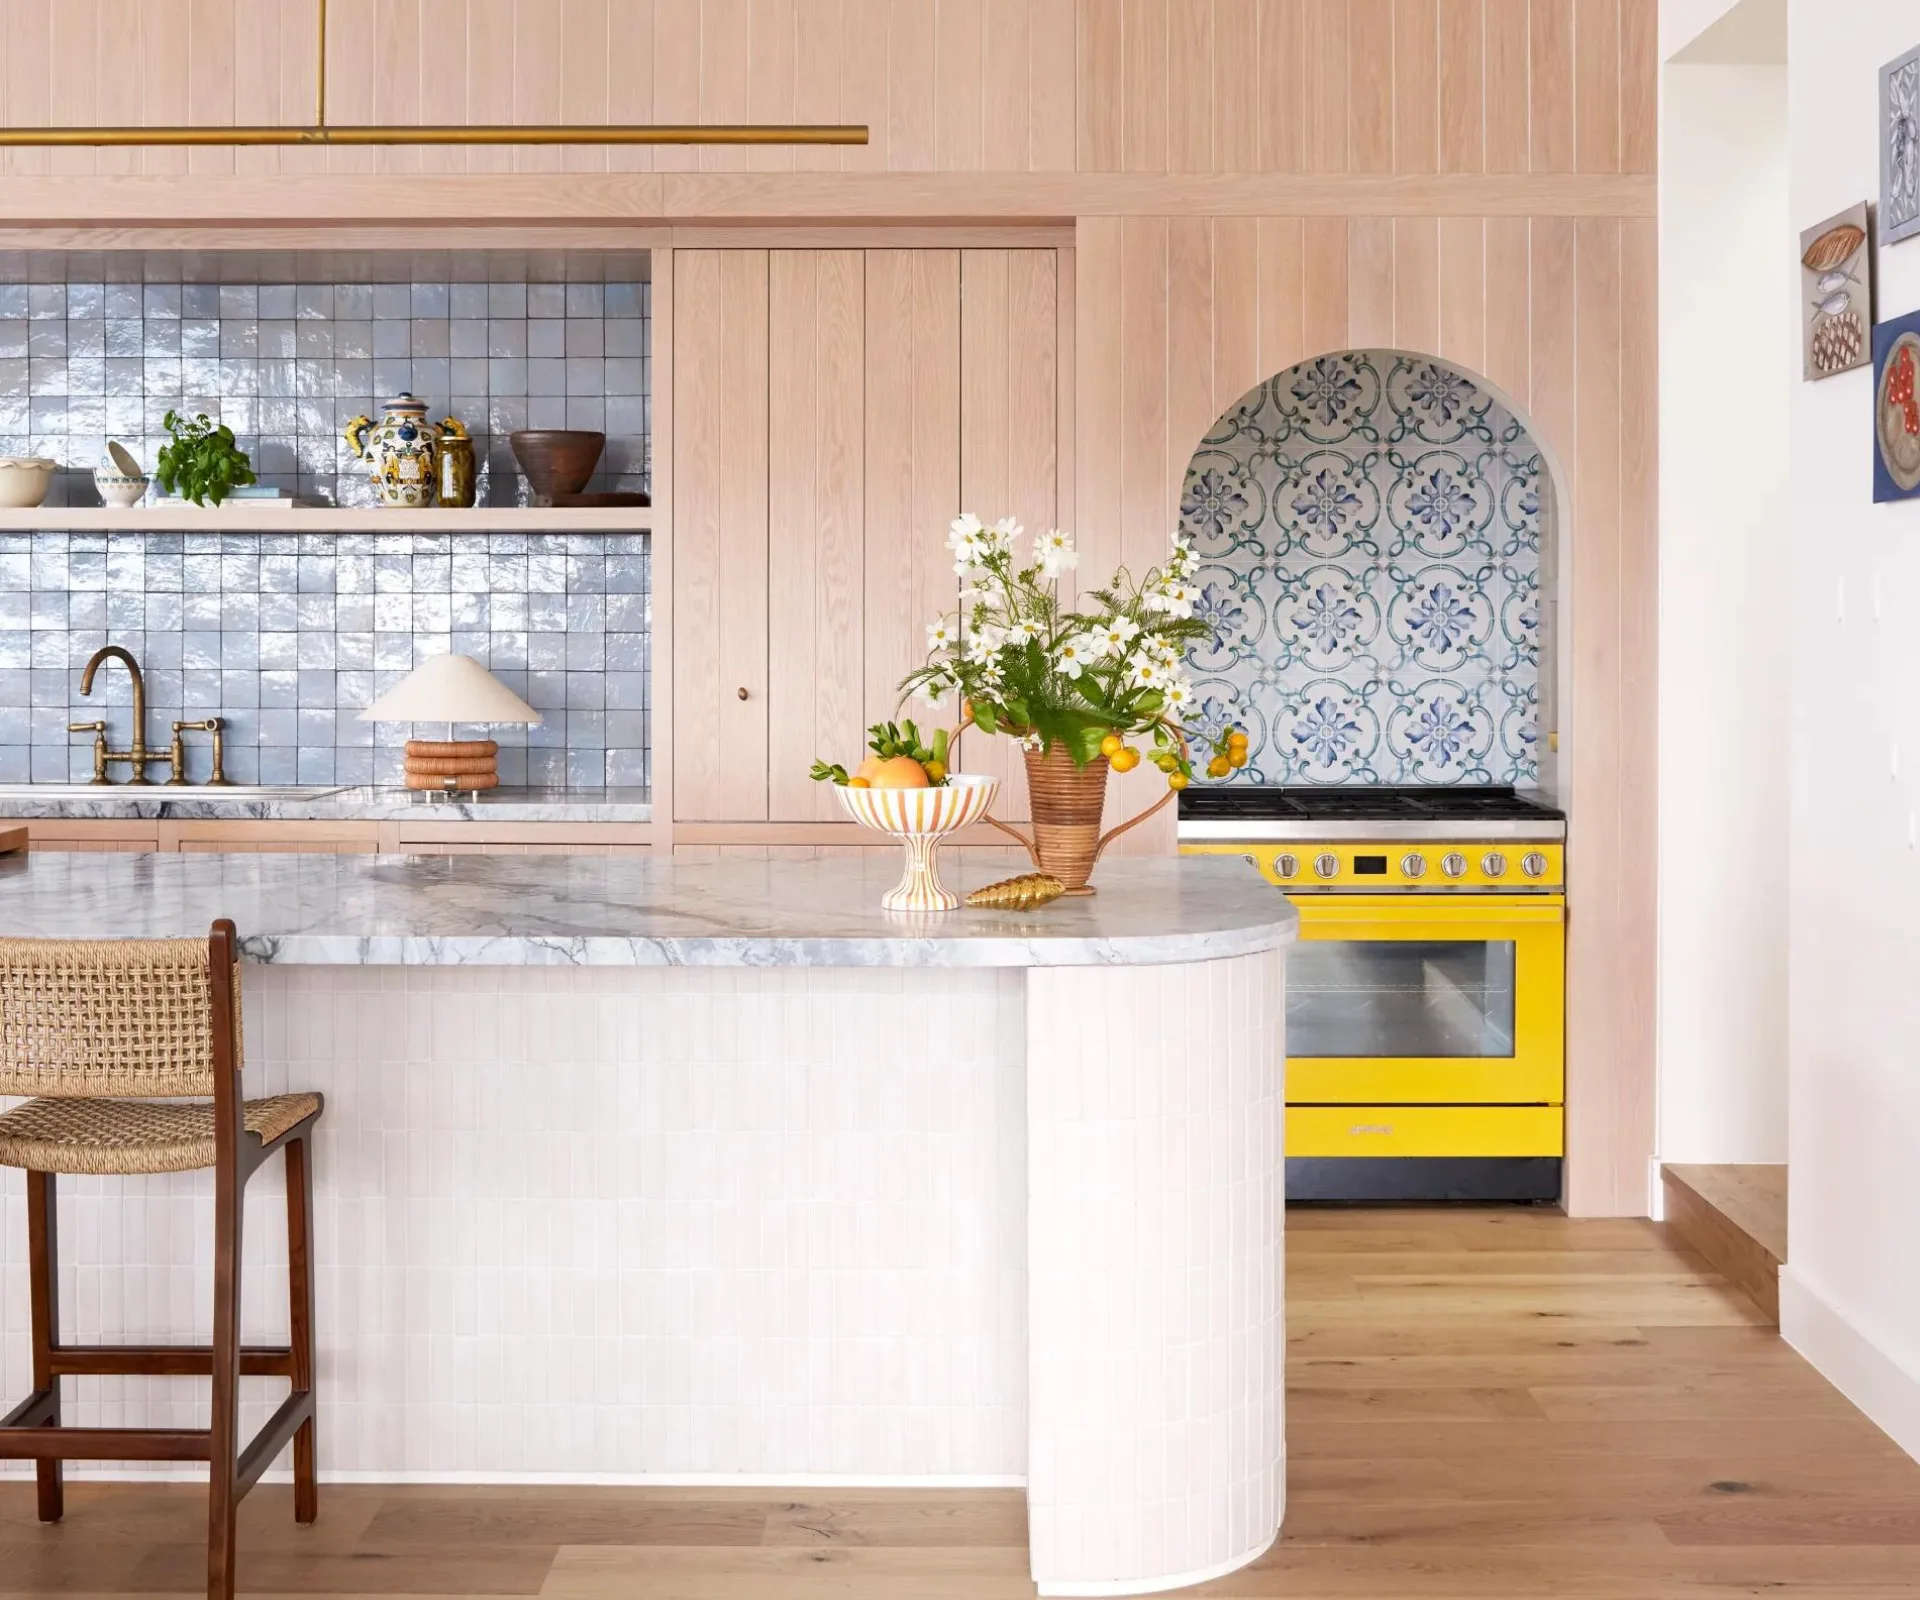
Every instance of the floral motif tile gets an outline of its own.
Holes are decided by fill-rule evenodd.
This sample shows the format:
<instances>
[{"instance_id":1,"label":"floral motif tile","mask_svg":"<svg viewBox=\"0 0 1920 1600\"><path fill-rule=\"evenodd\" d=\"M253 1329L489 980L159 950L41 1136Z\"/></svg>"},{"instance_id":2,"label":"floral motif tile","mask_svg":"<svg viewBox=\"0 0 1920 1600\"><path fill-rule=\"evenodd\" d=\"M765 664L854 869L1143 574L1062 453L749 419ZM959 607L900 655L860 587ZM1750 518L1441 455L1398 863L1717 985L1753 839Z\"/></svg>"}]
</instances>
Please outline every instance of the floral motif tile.
<instances>
[{"instance_id":1,"label":"floral motif tile","mask_svg":"<svg viewBox=\"0 0 1920 1600\"><path fill-rule=\"evenodd\" d=\"M1546 481L1541 455L1517 418L1463 374L1435 361L1389 352L1350 352L1305 362L1257 387L1224 415L1193 458L1184 487L1180 518L1202 559L1198 615L1213 625L1214 639L1190 651L1204 729L1238 724L1251 736L1251 760L1239 780L1270 783L1531 784L1538 782L1541 534Z\"/></svg>"}]
</instances>

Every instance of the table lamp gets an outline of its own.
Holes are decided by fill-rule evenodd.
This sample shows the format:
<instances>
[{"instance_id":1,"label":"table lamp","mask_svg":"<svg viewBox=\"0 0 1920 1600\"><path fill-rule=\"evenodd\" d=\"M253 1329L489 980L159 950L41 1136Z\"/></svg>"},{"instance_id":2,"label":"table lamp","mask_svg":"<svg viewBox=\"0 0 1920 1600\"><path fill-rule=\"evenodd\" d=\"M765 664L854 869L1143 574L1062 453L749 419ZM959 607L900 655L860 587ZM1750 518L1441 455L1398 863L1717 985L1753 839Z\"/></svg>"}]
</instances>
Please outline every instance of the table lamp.
<instances>
[{"instance_id":1,"label":"table lamp","mask_svg":"<svg viewBox=\"0 0 1920 1600\"><path fill-rule=\"evenodd\" d=\"M488 790L498 787L497 744L494 740L453 740L452 724L539 723L543 717L472 658L458 653L430 657L358 715L358 720L374 722L447 722L447 741L408 740L405 746L404 779L407 789L447 793Z\"/></svg>"}]
</instances>

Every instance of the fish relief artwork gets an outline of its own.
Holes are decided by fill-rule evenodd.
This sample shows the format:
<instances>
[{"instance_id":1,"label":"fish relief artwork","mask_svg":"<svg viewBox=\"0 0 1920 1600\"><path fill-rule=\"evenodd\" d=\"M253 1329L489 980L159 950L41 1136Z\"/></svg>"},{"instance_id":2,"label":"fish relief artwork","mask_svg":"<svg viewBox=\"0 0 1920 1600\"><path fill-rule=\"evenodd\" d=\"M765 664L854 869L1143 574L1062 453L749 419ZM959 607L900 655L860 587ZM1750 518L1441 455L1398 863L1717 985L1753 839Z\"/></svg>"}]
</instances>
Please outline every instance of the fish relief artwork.
<instances>
[{"instance_id":1,"label":"fish relief artwork","mask_svg":"<svg viewBox=\"0 0 1920 1600\"><path fill-rule=\"evenodd\" d=\"M1876 325L1873 335L1874 385L1874 500L1881 503L1920 496L1920 364L1920 312Z\"/></svg>"},{"instance_id":2,"label":"fish relief artwork","mask_svg":"<svg viewBox=\"0 0 1920 1600\"><path fill-rule=\"evenodd\" d=\"M1800 235L1803 338L1803 375L1807 380L1821 379L1865 365L1871 359L1869 331L1872 327L1871 257L1867 205L1864 201L1805 231Z\"/></svg>"},{"instance_id":3,"label":"fish relief artwork","mask_svg":"<svg viewBox=\"0 0 1920 1600\"><path fill-rule=\"evenodd\" d=\"M1920 46L1882 68L1880 102L1881 238L1886 245L1920 234Z\"/></svg>"}]
</instances>

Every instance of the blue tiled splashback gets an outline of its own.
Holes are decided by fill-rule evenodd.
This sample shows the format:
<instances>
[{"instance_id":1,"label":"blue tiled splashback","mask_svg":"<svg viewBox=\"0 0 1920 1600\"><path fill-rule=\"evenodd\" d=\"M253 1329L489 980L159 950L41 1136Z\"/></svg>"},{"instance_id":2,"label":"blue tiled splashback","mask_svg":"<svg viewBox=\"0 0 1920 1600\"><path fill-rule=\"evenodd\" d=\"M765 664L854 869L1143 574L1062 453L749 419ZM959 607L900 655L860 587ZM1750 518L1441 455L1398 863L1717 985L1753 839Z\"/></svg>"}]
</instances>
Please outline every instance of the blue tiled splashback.
<instances>
[{"instance_id":1,"label":"blue tiled splashback","mask_svg":"<svg viewBox=\"0 0 1920 1600\"><path fill-rule=\"evenodd\" d=\"M1542 528L1551 486L1538 448L1512 413L1462 373L1423 357L1365 350L1317 358L1264 382L1226 413L1194 456L1184 485L1181 518L1201 557L1199 615L1215 628L1214 640L1189 654L1203 728L1239 725L1250 733L1251 760L1237 780L1289 784L1538 784L1542 685Z\"/></svg>"},{"instance_id":2,"label":"blue tiled splashback","mask_svg":"<svg viewBox=\"0 0 1920 1600\"><path fill-rule=\"evenodd\" d=\"M48 504L98 505L90 477L110 438L126 445L151 474L169 410L207 414L232 426L262 483L325 504L372 505L366 472L340 439L343 427L358 414L378 417L380 401L408 389L431 407L431 416L456 415L474 435L481 504L513 505L526 500L507 437L519 428L577 428L606 432L607 444L591 489L640 492L649 486L650 286L647 282L353 281L229 283L183 282L184 257L133 257L146 281L0 281L0 454L43 455L62 463Z\"/></svg>"},{"instance_id":3,"label":"blue tiled splashback","mask_svg":"<svg viewBox=\"0 0 1920 1600\"><path fill-rule=\"evenodd\" d=\"M44 533L0 535L0 782L61 781L91 776L90 741L67 731L67 722L106 715L113 746L124 749L130 730L130 680L117 662L106 665L89 700L77 691L87 656L109 640L131 649L146 670L149 744L165 748L170 720L227 719L227 776L237 782L398 783L407 726L359 723L354 715L426 657L451 650L477 657L546 716L541 726L485 729L500 742L503 784L649 784L650 563L645 534ZM190 777L207 776L204 739L192 750Z\"/></svg>"}]
</instances>

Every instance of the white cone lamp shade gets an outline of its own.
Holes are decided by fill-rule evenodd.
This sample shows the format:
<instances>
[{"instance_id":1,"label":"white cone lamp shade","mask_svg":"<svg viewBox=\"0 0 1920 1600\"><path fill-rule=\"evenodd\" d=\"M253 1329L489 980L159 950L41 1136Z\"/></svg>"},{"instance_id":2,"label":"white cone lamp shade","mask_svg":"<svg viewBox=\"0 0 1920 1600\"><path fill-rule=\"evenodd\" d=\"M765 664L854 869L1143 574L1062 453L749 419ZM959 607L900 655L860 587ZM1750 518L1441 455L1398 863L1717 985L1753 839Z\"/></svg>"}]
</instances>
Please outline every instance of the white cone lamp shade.
<instances>
[{"instance_id":1,"label":"white cone lamp shade","mask_svg":"<svg viewBox=\"0 0 1920 1600\"><path fill-rule=\"evenodd\" d=\"M358 720L377 722L441 722L449 725L447 741L409 740L406 746L405 777L407 788L426 791L475 791L497 787L497 746L493 740L452 740L452 724L540 723L541 715L468 655L448 654L430 658L359 714Z\"/></svg>"}]
</instances>

